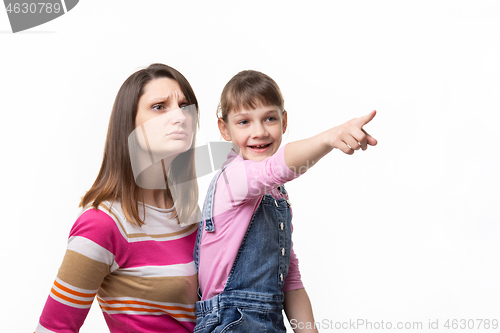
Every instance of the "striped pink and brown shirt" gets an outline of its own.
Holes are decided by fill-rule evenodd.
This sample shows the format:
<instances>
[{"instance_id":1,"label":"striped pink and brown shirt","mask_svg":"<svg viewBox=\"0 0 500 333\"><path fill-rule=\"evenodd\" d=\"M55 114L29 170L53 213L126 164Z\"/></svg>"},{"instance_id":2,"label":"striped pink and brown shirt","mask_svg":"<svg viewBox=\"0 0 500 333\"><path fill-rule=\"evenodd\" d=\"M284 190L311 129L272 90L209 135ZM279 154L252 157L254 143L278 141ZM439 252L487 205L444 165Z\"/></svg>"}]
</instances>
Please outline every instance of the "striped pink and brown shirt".
<instances>
[{"instance_id":1,"label":"striped pink and brown shirt","mask_svg":"<svg viewBox=\"0 0 500 333\"><path fill-rule=\"evenodd\" d=\"M145 205L145 225L139 227L125 220L120 204L115 202L112 206L108 203L104 203L96 210L90 208L82 212L71 230L66 253L41 316L36 332L78 332L84 321L94 299L97 298L110 331L114 333L149 332L192 332L195 325L195 314L194 309L197 299L197 274L192 255L196 236L197 224L179 225L176 219L169 218L172 209L162 209ZM139 208L142 218L142 204Z\"/></svg>"}]
</instances>

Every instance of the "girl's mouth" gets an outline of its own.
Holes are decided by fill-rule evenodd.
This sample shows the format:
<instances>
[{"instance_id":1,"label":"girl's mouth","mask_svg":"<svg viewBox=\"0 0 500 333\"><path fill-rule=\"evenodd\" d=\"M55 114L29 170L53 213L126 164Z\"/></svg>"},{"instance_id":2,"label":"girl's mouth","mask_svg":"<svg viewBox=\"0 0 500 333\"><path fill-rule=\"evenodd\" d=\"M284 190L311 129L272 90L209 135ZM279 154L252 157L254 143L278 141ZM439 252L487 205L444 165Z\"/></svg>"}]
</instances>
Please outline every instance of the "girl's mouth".
<instances>
[{"instance_id":1,"label":"girl's mouth","mask_svg":"<svg viewBox=\"0 0 500 333\"><path fill-rule=\"evenodd\" d=\"M268 147L271 143L267 144L259 145L249 146L247 146L253 149L263 149Z\"/></svg>"},{"instance_id":2,"label":"girl's mouth","mask_svg":"<svg viewBox=\"0 0 500 333\"><path fill-rule=\"evenodd\" d=\"M271 144L271 143L267 144L259 145L248 146L251 150L252 151L256 153L263 153L267 151Z\"/></svg>"}]
</instances>

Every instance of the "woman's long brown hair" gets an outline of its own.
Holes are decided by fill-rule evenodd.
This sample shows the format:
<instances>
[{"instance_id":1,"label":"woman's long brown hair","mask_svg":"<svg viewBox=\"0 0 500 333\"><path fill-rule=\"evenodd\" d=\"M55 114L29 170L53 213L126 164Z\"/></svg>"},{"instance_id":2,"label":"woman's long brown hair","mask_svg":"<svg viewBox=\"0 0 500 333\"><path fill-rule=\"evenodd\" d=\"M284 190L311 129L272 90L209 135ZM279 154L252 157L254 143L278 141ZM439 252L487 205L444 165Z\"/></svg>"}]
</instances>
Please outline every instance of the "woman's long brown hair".
<instances>
[{"instance_id":1,"label":"woman's long brown hair","mask_svg":"<svg viewBox=\"0 0 500 333\"><path fill-rule=\"evenodd\" d=\"M145 85L152 80L160 78L169 78L175 80L179 85L189 104L195 104L197 113L193 131L193 141L191 149L179 155L172 163L168 176L172 183L183 183L189 181L181 193L176 193L174 216L177 215L179 222L188 222L198 209L198 188L196 178L194 145L195 145L199 113L197 99L191 86L184 76L176 70L164 64L153 64L148 67L140 70L131 75L122 85L119 90L114 103L110 119L105 145L103 160L98 176L90 189L83 197L80 203L80 207L91 205L96 210L103 201L120 202L125 216L130 222L141 226L144 222L139 215L138 203L143 200L140 189L135 183L128 146L128 136L134 130L139 98L143 95ZM170 196L171 189L167 189L167 192Z\"/></svg>"}]
</instances>

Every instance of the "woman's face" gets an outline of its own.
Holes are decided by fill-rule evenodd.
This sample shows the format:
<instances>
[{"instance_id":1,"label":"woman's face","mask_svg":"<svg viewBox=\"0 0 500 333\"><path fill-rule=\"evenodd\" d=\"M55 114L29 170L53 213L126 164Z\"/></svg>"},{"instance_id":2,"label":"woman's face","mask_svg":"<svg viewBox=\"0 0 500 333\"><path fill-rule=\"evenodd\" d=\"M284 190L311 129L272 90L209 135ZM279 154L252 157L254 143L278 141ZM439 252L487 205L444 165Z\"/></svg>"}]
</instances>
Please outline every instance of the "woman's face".
<instances>
[{"instance_id":1,"label":"woman's face","mask_svg":"<svg viewBox=\"0 0 500 333\"><path fill-rule=\"evenodd\" d=\"M174 157L183 152L187 151L191 146L193 138L194 124L196 109L195 105L190 106L179 85L175 80L168 78L161 78L150 81L145 85L143 95L139 98L137 113L135 122L137 138L141 147L149 152L156 162L163 158Z\"/></svg>"}]
</instances>

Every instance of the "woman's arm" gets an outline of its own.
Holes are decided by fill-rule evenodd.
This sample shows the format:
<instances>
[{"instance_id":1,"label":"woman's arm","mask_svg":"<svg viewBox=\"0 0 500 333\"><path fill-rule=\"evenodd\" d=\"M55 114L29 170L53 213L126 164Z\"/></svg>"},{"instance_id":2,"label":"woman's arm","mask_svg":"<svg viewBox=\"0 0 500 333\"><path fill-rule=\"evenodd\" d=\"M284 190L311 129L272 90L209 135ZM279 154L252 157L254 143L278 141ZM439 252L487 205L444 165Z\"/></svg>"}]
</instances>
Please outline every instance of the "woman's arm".
<instances>
[{"instance_id":1,"label":"woman's arm","mask_svg":"<svg viewBox=\"0 0 500 333\"><path fill-rule=\"evenodd\" d=\"M313 313L311 303L306 290L302 288L285 292L284 309L291 326L295 333L317 333L318 331L315 327Z\"/></svg>"},{"instance_id":2,"label":"woman's arm","mask_svg":"<svg viewBox=\"0 0 500 333\"><path fill-rule=\"evenodd\" d=\"M71 231L67 250L41 315L36 331L41 333L48 332L79 332L94 300L96 294L104 278L110 271L110 267L115 264L113 252L114 248L110 244L113 239L109 232L111 228L116 228L114 221L105 213L89 209L78 218Z\"/></svg>"},{"instance_id":3,"label":"woman's arm","mask_svg":"<svg viewBox=\"0 0 500 333\"><path fill-rule=\"evenodd\" d=\"M100 284L105 274L96 273L103 270L97 265L90 267L83 262L74 251L67 250L55 281L53 285L42 312L36 331L41 333L48 332L79 332L80 329L89 311ZM74 279L69 275L75 275ZM75 277L80 275L80 279ZM82 288L82 286L87 286L87 288Z\"/></svg>"}]
</instances>

